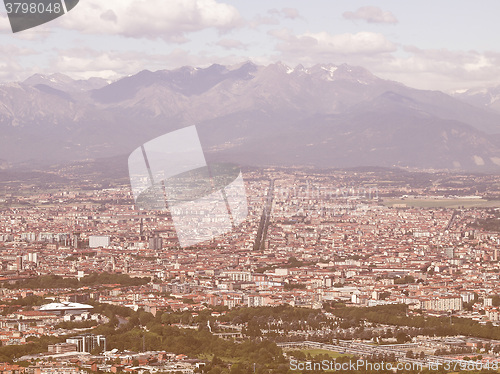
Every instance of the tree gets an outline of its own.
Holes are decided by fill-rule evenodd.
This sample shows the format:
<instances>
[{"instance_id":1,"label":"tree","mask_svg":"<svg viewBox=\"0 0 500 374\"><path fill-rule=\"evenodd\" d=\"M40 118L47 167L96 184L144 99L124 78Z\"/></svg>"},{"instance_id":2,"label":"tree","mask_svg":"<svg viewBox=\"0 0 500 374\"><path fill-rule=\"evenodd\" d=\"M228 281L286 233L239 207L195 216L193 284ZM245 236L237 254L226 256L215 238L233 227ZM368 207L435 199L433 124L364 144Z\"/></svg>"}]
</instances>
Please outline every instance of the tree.
<instances>
[{"instance_id":1,"label":"tree","mask_svg":"<svg viewBox=\"0 0 500 374\"><path fill-rule=\"evenodd\" d=\"M132 328L139 325L140 321L138 316L137 315L133 315L135 316L130 317L127 325L131 327Z\"/></svg>"},{"instance_id":2,"label":"tree","mask_svg":"<svg viewBox=\"0 0 500 374\"><path fill-rule=\"evenodd\" d=\"M230 374L243 374L245 373L243 365L240 363L236 363L231 366Z\"/></svg>"},{"instance_id":3,"label":"tree","mask_svg":"<svg viewBox=\"0 0 500 374\"><path fill-rule=\"evenodd\" d=\"M93 355L98 355L103 352L103 347L99 346L98 346L92 350L91 351L90 353Z\"/></svg>"},{"instance_id":4,"label":"tree","mask_svg":"<svg viewBox=\"0 0 500 374\"><path fill-rule=\"evenodd\" d=\"M214 355L211 361L211 366L216 366L224 363L223 362L221 359L216 356L218 355Z\"/></svg>"},{"instance_id":5,"label":"tree","mask_svg":"<svg viewBox=\"0 0 500 374\"><path fill-rule=\"evenodd\" d=\"M398 344L402 344L406 342L411 340L411 339L405 332L401 331L399 331L396 335L396 339Z\"/></svg>"},{"instance_id":6,"label":"tree","mask_svg":"<svg viewBox=\"0 0 500 374\"><path fill-rule=\"evenodd\" d=\"M148 313L142 310L143 311L139 311L139 317L138 315L139 321L141 326L146 326L148 323L149 322L154 319L154 316L150 313Z\"/></svg>"},{"instance_id":7,"label":"tree","mask_svg":"<svg viewBox=\"0 0 500 374\"><path fill-rule=\"evenodd\" d=\"M110 325L115 327L119 325L119 321L117 317L114 314L110 319L109 323Z\"/></svg>"},{"instance_id":8,"label":"tree","mask_svg":"<svg viewBox=\"0 0 500 374\"><path fill-rule=\"evenodd\" d=\"M384 291L379 294L379 298L380 300L384 300L390 296L391 294L391 293L387 291Z\"/></svg>"}]
</instances>

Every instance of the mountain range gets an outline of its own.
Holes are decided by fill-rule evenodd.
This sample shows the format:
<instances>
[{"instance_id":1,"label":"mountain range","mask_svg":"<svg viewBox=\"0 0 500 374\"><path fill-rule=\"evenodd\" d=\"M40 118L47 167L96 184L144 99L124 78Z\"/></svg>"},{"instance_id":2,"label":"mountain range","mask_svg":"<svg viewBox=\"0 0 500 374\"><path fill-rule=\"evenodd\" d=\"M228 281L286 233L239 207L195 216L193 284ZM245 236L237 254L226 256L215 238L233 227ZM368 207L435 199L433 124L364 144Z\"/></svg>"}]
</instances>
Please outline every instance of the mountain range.
<instances>
[{"instance_id":1,"label":"mountain range","mask_svg":"<svg viewBox=\"0 0 500 374\"><path fill-rule=\"evenodd\" d=\"M309 166L322 167L389 166L421 168L500 171L500 99L500 88L486 93L470 91L448 95L442 92L413 89L397 82L381 79L363 68L344 64L323 64L307 68L300 65L293 68L282 63L260 66L247 62L233 66L212 65L206 68L184 67L175 70L145 71L111 82L98 78L75 80L61 74L35 75L22 82L0 84L0 164L33 163L58 163L82 160L121 157L125 168L128 155L142 144L158 136L189 125L196 125L208 161L229 161L251 166Z\"/></svg>"},{"instance_id":2,"label":"mountain range","mask_svg":"<svg viewBox=\"0 0 500 374\"><path fill-rule=\"evenodd\" d=\"M500 86L495 86L489 87L476 88L465 90L457 91L452 93L452 96L467 103L486 109L494 111L500 113Z\"/></svg>"}]
</instances>

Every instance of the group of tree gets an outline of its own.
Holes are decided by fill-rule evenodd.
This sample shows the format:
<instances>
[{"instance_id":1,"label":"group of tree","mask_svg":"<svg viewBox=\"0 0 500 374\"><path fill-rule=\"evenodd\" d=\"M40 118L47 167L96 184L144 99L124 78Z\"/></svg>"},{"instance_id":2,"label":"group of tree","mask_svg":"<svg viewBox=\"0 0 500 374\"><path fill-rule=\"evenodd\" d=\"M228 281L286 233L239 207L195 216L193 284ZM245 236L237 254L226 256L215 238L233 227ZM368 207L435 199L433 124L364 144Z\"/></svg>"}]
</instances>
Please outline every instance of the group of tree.
<instances>
[{"instance_id":1,"label":"group of tree","mask_svg":"<svg viewBox=\"0 0 500 374\"><path fill-rule=\"evenodd\" d=\"M409 358L413 358L424 359L426 355L425 354L422 350L420 353L413 352L413 350L408 350L406 354L406 357Z\"/></svg>"},{"instance_id":2,"label":"group of tree","mask_svg":"<svg viewBox=\"0 0 500 374\"><path fill-rule=\"evenodd\" d=\"M440 317L435 317L420 315L408 315L407 310L407 305L401 304L369 307L353 307L337 308L332 310L333 314L343 319L345 325L355 326L359 326L361 321L365 321L380 324L418 328L421 335L436 336L452 336L461 335L489 339L500 339L500 327L494 325L490 322L483 325L476 321L467 318L451 317L446 316Z\"/></svg>"},{"instance_id":3,"label":"group of tree","mask_svg":"<svg viewBox=\"0 0 500 374\"><path fill-rule=\"evenodd\" d=\"M280 348L273 342L261 339L245 339L240 342L222 339L211 333L206 326L200 323L200 329L184 329L169 323L174 321L169 318L170 312L158 312L155 316L141 309L134 311L129 308L107 304L102 304L91 301L95 312L105 315L110 319L109 323L100 325L91 331L95 334L106 335L108 348L138 352L151 350L164 351L187 355L191 357L217 357L221 359L221 365L210 363L208 372L212 374L226 370L231 374L253 372L253 364L257 365L256 372L266 372L270 371L287 373L286 362ZM16 358L26 355L47 351L48 345L64 341L68 336L63 337L51 337L31 338L27 344L20 346L16 345L0 347L0 360L11 362ZM239 365L229 371L229 367L225 362L238 362ZM210 318L210 311L203 311L203 318Z\"/></svg>"},{"instance_id":4,"label":"group of tree","mask_svg":"<svg viewBox=\"0 0 500 374\"><path fill-rule=\"evenodd\" d=\"M73 329L86 329L94 327L98 325L98 322L94 320L89 320L87 321L64 321L56 325L57 326L54 327L68 330Z\"/></svg>"},{"instance_id":5,"label":"group of tree","mask_svg":"<svg viewBox=\"0 0 500 374\"><path fill-rule=\"evenodd\" d=\"M31 295L24 298L4 302L4 307L0 315L8 315L17 311L21 308L25 310L33 310L33 307L42 305L47 303L47 299L41 296Z\"/></svg>"},{"instance_id":6,"label":"group of tree","mask_svg":"<svg viewBox=\"0 0 500 374\"><path fill-rule=\"evenodd\" d=\"M195 318L191 313L169 312L159 312L154 315L143 310L134 311L125 307L92 302L95 311L110 318L110 322L97 327L92 331L96 334L104 334L107 338L109 348L139 352L143 350L154 350L185 354L192 357L209 358L208 365L202 370L208 374L262 374L269 373L286 374L291 372L280 348L274 343L259 336L247 338L239 342L221 339L210 332L203 322L213 317L210 310L201 311ZM320 320L325 317L321 312L303 308L293 308L288 305L278 307L246 308L232 310L219 319L231 322L237 319L244 323L247 329L259 330L264 320L292 324L298 321ZM383 316L387 319L388 315L409 318L397 321L411 324L418 324L419 320L411 320L417 317L406 317L405 306L394 305L374 308L337 308L339 318L352 317L361 320L366 319L377 320ZM64 341L65 337L52 337L30 338L29 343L21 346L8 346L0 347L0 361L9 361L24 355L47 351L47 345ZM182 329L175 325L179 319L188 318L191 314L190 323L200 323L199 329ZM407 330L400 327L391 329L390 334L404 341L407 337ZM373 362L393 362L394 357L380 355L365 358ZM336 359L341 361L351 359L348 357L340 357ZM460 324L454 319L452 327ZM321 356L313 359L328 359ZM435 373L424 368L424 372ZM363 369L362 373L373 373ZM414 373L411 371L404 371L400 373ZM372 371L380 374L384 371ZM443 323L438 317L436 320ZM356 373L348 370L351 374Z\"/></svg>"},{"instance_id":7,"label":"group of tree","mask_svg":"<svg viewBox=\"0 0 500 374\"><path fill-rule=\"evenodd\" d=\"M101 273L92 273L80 279L74 278L67 278L56 275L44 275L19 281L12 284L3 284L4 287L12 289L51 289L74 288L78 288L88 286L97 286L105 284L115 284L123 286L139 286L149 283L150 279L149 277L139 278L132 278L126 274L112 274L105 272Z\"/></svg>"}]
</instances>

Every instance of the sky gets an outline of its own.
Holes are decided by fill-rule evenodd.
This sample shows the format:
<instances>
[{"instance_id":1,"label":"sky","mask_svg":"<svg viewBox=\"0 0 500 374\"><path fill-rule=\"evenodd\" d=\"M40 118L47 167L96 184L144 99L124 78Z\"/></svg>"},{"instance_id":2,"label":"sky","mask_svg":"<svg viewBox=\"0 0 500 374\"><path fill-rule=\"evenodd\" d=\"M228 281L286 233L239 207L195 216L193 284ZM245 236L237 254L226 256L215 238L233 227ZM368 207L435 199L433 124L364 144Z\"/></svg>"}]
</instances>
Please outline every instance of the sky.
<instances>
[{"instance_id":1,"label":"sky","mask_svg":"<svg viewBox=\"0 0 500 374\"><path fill-rule=\"evenodd\" d=\"M36 73L44 74L63 73L75 79L84 79L94 76L112 80L144 70L175 69L186 65L204 67L214 63L233 65L249 60L261 65L282 62L292 67L301 64L307 67L320 63L347 64L362 66L381 78L398 81L412 88L450 91L500 85L500 23L498 19L500 4L499 0L466 1L462 0L416 1L389 0L372 2L348 0L81 0L79 4L65 15L47 24L15 34L11 30L3 2L0 7L0 82L21 81Z\"/></svg>"}]
</instances>

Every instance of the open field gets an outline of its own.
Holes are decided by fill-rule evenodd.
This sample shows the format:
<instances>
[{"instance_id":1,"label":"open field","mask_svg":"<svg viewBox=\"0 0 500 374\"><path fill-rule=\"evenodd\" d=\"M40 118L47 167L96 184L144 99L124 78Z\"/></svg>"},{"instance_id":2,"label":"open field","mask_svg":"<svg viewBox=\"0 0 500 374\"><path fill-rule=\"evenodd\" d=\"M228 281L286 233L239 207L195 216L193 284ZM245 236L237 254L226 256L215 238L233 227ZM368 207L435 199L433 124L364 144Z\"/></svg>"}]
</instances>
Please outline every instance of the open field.
<instances>
[{"instance_id":1,"label":"open field","mask_svg":"<svg viewBox=\"0 0 500 374\"><path fill-rule=\"evenodd\" d=\"M321 354L325 354L329 356L333 359L344 356L352 356L348 354L343 354L331 351L320 349L301 349L300 351L307 355L308 354L309 354L313 357L317 356Z\"/></svg>"},{"instance_id":2,"label":"open field","mask_svg":"<svg viewBox=\"0 0 500 374\"><path fill-rule=\"evenodd\" d=\"M391 207L395 205L406 204L407 207L434 208L458 208L462 207L467 208L493 208L500 207L500 200L466 199L468 198L461 199L457 198L445 199L410 199L407 198L403 199L384 199L383 205Z\"/></svg>"},{"instance_id":3,"label":"open field","mask_svg":"<svg viewBox=\"0 0 500 374\"><path fill-rule=\"evenodd\" d=\"M233 364L238 363L242 361L240 358L236 358L221 356L216 356L220 359L225 362L227 362ZM202 354L197 355L197 356L198 359L203 360L212 361L213 357L214 359L214 354L204 353Z\"/></svg>"}]
</instances>

